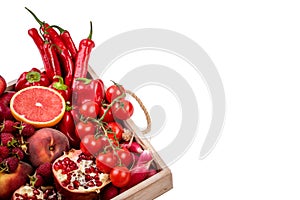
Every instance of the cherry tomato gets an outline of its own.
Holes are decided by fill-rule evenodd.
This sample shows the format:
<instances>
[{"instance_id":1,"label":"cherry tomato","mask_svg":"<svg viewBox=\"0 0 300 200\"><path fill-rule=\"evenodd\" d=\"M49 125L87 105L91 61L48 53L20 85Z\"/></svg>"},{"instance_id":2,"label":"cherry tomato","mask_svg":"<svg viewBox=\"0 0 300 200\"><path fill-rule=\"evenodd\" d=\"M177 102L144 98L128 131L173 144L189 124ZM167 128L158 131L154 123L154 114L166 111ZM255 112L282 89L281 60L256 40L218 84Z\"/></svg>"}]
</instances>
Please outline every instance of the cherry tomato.
<instances>
[{"instance_id":1,"label":"cherry tomato","mask_svg":"<svg viewBox=\"0 0 300 200\"><path fill-rule=\"evenodd\" d=\"M88 101L84 103L80 106L79 110L80 114L84 116L85 117L96 118L98 116L99 112L99 107L97 103L93 101Z\"/></svg>"},{"instance_id":2,"label":"cherry tomato","mask_svg":"<svg viewBox=\"0 0 300 200\"><path fill-rule=\"evenodd\" d=\"M109 122L113 122L114 120L114 119L111 109L109 109L103 119L103 121L109 123ZM99 112L99 113L100 119L106 111L107 109L107 107L101 106Z\"/></svg>"},{"instance_id":3,"label":"cherry tomato","mask_svg":"<svg viewBox=\"0 0 300 200\"><path fill-rule=\"evenodd\" d=\"M123 99L121 99L121 100L117 102L112 106L112 110L113 116L121 120L125 120L129 119L132 115L134 111L134 109L132 103L130 101Z\"/></svg>"},{"instance_id":4,"label":"cherry tomato","mask_svg":"<svg viewBox=\"0 0 300 200\"><path fill-rule=\"evenodd\" d=\"M106 147L110 145L109 138L107 136L103 135L99 137L99 140L101 140L102 146L102 150Z\"/></svg>"},{"instance_id":5,"label":"cherry tomato","mask_svg":"<svg viewBox=\"0 0 300 200\"><path fill-rule=\"evenodd\" d=\"M110 103L116 98L126 92L125 91L125 90L123 86L115 84L116 85L113 85L108 88L107 89L105 93L106 97L106 100Z\"/></svg>"},{"instance_id":6,"label":"cherry tomato","mask_svg":"<svg viewBox=\"0 0 300 200\"><path fill-rule=\"evenodd\" d=\"M133 158L130 152L126 149L119 149L118 151L117 149L117 154L119 157L121 161L121 164L127 167L130 167L128 166L132 163L133 159Z\"/></svg>"},{"instance_id":7,"label":"cherry tomato","mask_svg":"<svg viewBox=\"0 0 300 200\"><path fill-rule=\"evenodd\" d=\"M107 153L99 153L96 158L96 165L99 170L104 173L110 173L111 169L117 165L118 158L116 156L113 152L109 152Z\"/></svg>"},{"instance_id":8,"label":"cherry tomato","mask_svg":"<svg viewBox=\"0 0 300 200\"><path fill-rule=\"evenodd\" d=\"M121 140L122 139L123 129L121 125L119 123L115 122L111 122L107 124L108 132L107 136L111 139L117 142Z\"/></svg>"},{"instance_id":9,"label":"cherry tomato","mask_svg":"<svg viewBox=\"0 0 300 200\"><path fill-rule=\"evenodd\" d=\"M110 172L110 178L113 185L117 187L122 187L126 186L129 182L131 177L131 174L127 167L115 166Z\"/></svg>"},{"instance_id":10,"label":"cherry tomato","mask_svg":"<svg viewBox=\"0 0 300 200\"><path fill-rule=\"evenodd\" d=\"M100 151L103 149L104 145L101 139L100 138L96 138L95 135L85 135L81 140L80 144L80 148L83 153L88 156L95 155Z\"/></svg>"},{"instance_id":11,"label":"cherry tomato","mask_svg":"<svg viewBox=\"0 0 300 200\"><path fill-rule=\"evenodd\" d=\"M86 122L80 121L78 122L77 122L75 131L77 136L80 138L82 138L86 136L87 135L94 135L96 130L96 124L92 123L94 122L88 121Z\"/></svg>"}]
</instances>

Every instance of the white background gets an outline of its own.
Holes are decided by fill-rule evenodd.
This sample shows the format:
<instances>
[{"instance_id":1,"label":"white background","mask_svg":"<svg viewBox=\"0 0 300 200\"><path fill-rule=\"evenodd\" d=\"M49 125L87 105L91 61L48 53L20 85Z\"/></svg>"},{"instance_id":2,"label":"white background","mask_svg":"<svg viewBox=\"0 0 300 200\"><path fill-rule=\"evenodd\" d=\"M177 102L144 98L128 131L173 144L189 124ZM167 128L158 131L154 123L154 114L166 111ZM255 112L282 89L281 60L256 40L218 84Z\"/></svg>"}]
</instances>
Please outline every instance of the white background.
<instances>
[{"instance_id":1,"label":"white background","mask_svg":"<svg viewBox=\"0 0 300 200\"><path fill-rule=\"evenodd\" d=\"M88 24L91 19L94 25L94 39L97 45L120 33L140 28L160 28L172 30L181 33L198 43L208 54L216 65L224 84L226 96L226 118L221 138L212 153L202 161L198 159L201 146L208 128L211 114L209 98L207 92L197 94L200 101L199 109L201 117L199 128L199 133L190 149L175 163L170 166L173 174L174 188L157 199L185 199L192 196L198 196L192 199L229 199L233 200L248 199L299 199L300 167L299 157L300 147L299 125L300 97L299 87L300 65L299 57L300 53L300 8L296 0L274 1L261 0L243 1L239 0L183 1L104 1L53 1L4 1L0 3L1 34L0 41L0 74L9 81L17 78L20 73L33 67L41 67L42 63L36 48L27 34L27 30L32 27L38 27L32 17L25 11L24 6L30 7L41 19L66 27L71 33L76 43L88 34ZM168 138L164 135L173 125L176 129L181 118L171 114L172 109L165 109L169 117L162 135L152 139L153 143L158 149L169 143ZM150 102L149 96L141 91L139 96L146 102ZM111 76L121 77L122 73L115 68ZM166 62L162 59L154 62ZM180 109L174 109L176 114ZM203 82L201 87L205 91Z\"/></svg>"}]
</instances>

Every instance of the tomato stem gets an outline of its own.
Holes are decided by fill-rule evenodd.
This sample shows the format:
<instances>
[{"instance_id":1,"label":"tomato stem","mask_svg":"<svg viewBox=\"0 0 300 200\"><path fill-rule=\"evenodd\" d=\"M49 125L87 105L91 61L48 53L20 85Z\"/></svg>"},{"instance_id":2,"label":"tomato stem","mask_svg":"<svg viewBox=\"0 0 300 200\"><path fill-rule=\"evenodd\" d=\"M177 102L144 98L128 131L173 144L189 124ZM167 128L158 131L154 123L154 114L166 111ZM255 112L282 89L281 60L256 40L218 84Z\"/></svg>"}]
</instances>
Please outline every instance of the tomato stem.
<instances>
[{"instance_id":1,"label":"tomato stem","mask_svg":"<svg viewBox=\"0 0 300 200\"><path fill-rule=\"evenodd\" d=\"M123 93L112 101L107 107L107 108L99 120L100 123L104 118L108 112L111 107L118 101L122 98L124 98L126 96L125 92Z\"/></svg>"}]
</instances>

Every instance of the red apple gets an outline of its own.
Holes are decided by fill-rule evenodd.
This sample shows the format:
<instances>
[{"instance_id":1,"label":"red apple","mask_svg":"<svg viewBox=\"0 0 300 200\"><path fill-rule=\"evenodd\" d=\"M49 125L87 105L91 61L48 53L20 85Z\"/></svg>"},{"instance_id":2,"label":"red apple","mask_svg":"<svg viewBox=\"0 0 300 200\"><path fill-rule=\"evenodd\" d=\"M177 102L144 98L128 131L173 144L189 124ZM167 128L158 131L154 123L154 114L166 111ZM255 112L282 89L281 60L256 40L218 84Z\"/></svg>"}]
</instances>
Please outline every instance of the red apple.
<instances>
[{"instance_id":1,"label":"red apple","mask_svg":"<svg viewBox=\"0 0 300 200\"><path fill-rule=\"evenodd\" d=\"M70 147L68 138L61 132L55 129L51 128L42 128L38 130L27 140L28 143L29 159L34 167L36 167L44 163L49 162L51 163L56 159L63 154L64 151L68 151Z\"/></svg>"}]
</instances>

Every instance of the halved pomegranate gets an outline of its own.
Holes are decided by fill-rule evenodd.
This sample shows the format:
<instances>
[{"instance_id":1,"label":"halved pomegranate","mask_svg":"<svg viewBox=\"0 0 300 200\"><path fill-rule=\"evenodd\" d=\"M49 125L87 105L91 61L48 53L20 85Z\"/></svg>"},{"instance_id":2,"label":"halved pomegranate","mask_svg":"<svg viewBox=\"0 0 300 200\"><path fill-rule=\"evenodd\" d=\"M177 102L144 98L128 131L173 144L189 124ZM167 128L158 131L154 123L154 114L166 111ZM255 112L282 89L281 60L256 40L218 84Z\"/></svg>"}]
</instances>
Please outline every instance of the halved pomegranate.
<instances>
[{"instance_id":1,"label":"halved pomegranate","mask_svg":"<svg viewBox=\"0 0 300 200\"><path fill-rule=\"evenodd\" d=\"M57 193L53 187L51 188L43 188L45 189L40 188L36 188L28 185L23 185L25 186L22 186L17 190L13 193L12 200L53 200L60 200L62 199L60 195Z\"/></svg>"},{"instance_id":2,"label":"halved pomegranate","mask_svg":"<svg viewBox=\"0 0 300 200\"><path fill-rule=\"evenodd\" d=\"M98 199L99 197L100 189L102 188L110 182L108 174L103 173L98 170L96 166L95 159L93 156L87 156L83 154L81 150L70 149L71 150L55 160L52 166L53 173L56 187L58 191L63 197L63 199L90 200Z\"/></svg>"}]
</instances>

